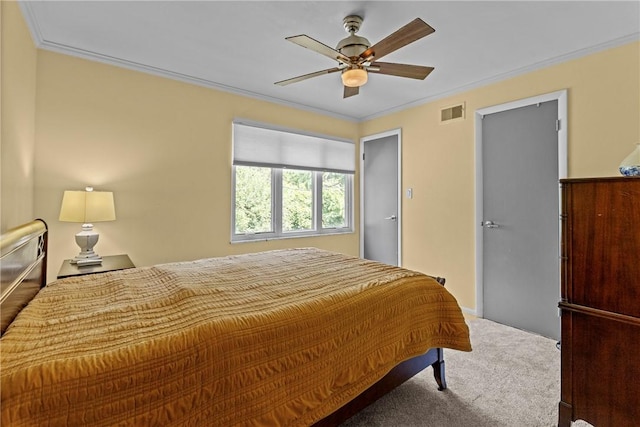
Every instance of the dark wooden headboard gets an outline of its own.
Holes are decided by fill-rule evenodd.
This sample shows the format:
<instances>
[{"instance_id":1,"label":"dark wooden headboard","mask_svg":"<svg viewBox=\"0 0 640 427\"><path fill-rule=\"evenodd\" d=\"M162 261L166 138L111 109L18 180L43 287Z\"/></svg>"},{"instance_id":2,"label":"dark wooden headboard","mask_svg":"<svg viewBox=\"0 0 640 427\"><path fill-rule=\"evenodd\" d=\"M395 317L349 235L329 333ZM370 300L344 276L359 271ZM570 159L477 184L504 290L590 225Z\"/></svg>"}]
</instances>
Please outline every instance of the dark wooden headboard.
<instances>
[{"instance_id":1,"label":"dark wooden headboard","mask_svg":"<svg viewBox=\"0 0 640 427\"><path fill-rule=\"evenodd\" d=\"M46 261L48 232L47 225L43 220L38 219L9 230L0 236L0 315L1 321L0 334L4 333L7 328L16 316L46 284Z\"/></svg>"}]
</instances>

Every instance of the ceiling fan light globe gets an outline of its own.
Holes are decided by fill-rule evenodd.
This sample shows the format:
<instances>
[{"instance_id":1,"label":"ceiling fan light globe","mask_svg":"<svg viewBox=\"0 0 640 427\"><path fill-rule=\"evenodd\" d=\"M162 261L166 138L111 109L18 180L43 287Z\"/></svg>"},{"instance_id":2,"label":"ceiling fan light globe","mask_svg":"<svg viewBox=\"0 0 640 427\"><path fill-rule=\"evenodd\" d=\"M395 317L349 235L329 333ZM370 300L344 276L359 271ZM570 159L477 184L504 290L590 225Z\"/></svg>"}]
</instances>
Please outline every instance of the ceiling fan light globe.
<instances>
[{"instance_id":1,"label":"ceiling fan light globe","mask_svg":"<svg viewBox=\"0 0 640 427\"><path fill-rule=\"evenodd\" d=\"M343 71L341 76L344 86L351 87L358 87L362 86L367 83L368 79L368 75L365 69L357 68L355 69L350 69Z\"/></svg>"}]
</instances>

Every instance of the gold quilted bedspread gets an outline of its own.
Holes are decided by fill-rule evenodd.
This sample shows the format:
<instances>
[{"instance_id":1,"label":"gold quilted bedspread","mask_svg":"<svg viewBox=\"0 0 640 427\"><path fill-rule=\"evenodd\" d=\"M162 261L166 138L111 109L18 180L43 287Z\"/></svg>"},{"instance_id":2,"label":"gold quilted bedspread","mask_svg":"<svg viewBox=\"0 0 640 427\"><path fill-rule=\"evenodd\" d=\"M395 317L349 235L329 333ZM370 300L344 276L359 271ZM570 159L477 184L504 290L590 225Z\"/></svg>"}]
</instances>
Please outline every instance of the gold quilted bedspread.
<instances>
[{"instance_id":1,"label":"gold quilted bedspread","mask_svg":"<svg viewBox=\"0 0 640 427\"><path fill-rule=\"evenodd\" d=\"M468 330L456 300L433 279L415 272L316 249L304 248L174 263L60 280L50 284L21 312L0 341L2 426L79 425L83 426L122 425L302 426L312 424L348 402L402 361L437 346L470 351Z\"/></svg>"}]
</instances>

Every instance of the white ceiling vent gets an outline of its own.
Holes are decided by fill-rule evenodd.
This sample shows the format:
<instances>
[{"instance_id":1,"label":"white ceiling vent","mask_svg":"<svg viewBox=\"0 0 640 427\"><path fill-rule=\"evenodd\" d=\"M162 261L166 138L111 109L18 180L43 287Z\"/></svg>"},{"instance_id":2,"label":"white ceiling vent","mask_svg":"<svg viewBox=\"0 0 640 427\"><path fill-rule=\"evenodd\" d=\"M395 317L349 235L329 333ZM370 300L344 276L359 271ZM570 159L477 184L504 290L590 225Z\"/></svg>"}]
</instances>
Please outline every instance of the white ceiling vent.
<instances>
[{"instance_id":1,"label":"white ceiling vent","mask_svg":"<svg viewBox=\"0 0 640 427\"><path fill-rule=\"evenodd\" d=\"M448 123L454 121L463 120L465 117L465 104L461 103L453 106L446 107L440 110L440 123Z\"/></svg>"}]
</instances>

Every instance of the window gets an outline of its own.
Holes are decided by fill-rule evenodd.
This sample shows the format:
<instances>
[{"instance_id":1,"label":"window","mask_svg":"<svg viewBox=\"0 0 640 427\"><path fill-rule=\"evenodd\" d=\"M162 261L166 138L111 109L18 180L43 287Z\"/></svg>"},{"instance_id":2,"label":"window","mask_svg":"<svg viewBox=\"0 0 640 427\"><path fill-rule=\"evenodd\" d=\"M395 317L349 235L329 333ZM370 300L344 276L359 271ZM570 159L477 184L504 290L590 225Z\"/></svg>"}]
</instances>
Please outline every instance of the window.
<instances>
[{"instance_id":1,"label":"window","mask_svg":"<svg viewBox=\"0 0 640 427\"><path fill-rule=\"evenodd\" d=\"M324 173L322 176L322 187L323 191L322 206L322 224L324 228L339 228L347 226L347 196L348 192L347 187L347 177L345 174L331 173Z\"/></svg>"},{"instance_id":2,"label":"window","mask_svg":"<svg viewBox=\"0 0 640 427\"><path fill-rule=\"evenodd\" d=\"M234 133L232 223L232 241L258 240L348 232L353 232L353 175L355 167L355 146L352 142L302 134L290 131L278 130L260 125L235 122L233 126Z\"/></svg>"},{"instance_id":3,"label":"window","mask_svg":"<svg viewBox=\"0 0 640 427\"><path fill-rule=\"evenodd\" d=\"M313 221L314 207L314 179L313 172L309 171L289 170L285 168L282 172L282 232L310 231L314 229Z\"/></svg>"},{"instance_id":4,"label":"window","mask_svg":"<svg viewBox=\"0 0 640 427\"><path fill-rule=\"evenodd\" d=\"M269 168L247 167L239 166L235 168L236 193L235 202L235 233L239 234L272 232L272 195L271 172Z\"/></svg>"}]
</instances>

